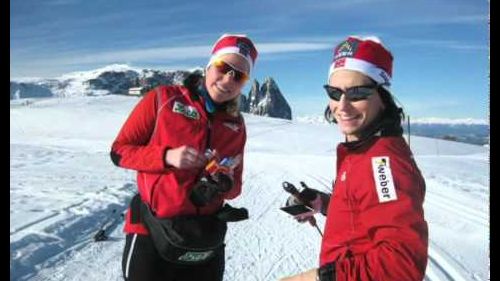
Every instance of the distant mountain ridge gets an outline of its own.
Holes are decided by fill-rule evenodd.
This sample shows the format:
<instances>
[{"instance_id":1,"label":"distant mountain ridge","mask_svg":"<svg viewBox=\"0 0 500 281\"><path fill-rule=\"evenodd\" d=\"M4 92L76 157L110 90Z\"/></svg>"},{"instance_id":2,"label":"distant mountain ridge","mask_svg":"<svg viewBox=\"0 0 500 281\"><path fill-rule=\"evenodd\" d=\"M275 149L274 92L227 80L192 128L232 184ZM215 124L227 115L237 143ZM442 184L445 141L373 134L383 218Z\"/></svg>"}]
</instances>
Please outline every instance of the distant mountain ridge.
<instances>
[{"instance_id":1,"label":"distant mountain ridge","mask_svg":"<svg viewBox=\"0 0 500 281\"><path fill-rule=\"evenodd\" d=\"M449 140L481 145L489 144L489 136L490 134L489 125L481 124L447 123L411 123L410 128L411 135L416 135ZM406 125L404 128L406 133L407 130Z\"/></svg>"},{"instance_id":2,"label":"distant mountain ridge","mask_svg":"<svg viewBox=\"0 0 500 281\"><path fill-rule=\"evenodd\" d=\"M455 141L479 145L484 145L489 144L490 127L487 121L480 119L464 118L460 119L438 118L420 118L415 120L411 119L410 128L411 135L421 136ZM305 123L327 123L323 116L316 115L314 116L301 116L297 117L298 122ZM408 130L406 121L403 125L404 133L407 134Z\"/></svg>"},{"instance_id":3,"label":"distant mountain ridge","mask_svg":"<svg viewBox=\"0 0 500 281\"><path fill-rule=\"evenodd\" d=\"M125 65L115 64L95 70L69 73L58 78L46 79L41 78L13 79L10 83L10 100L18 99L50 97L61 97L116 94L128 95L130 88L141 87L145 91L160 85L181 85L187 76L196 71L203 71L201 67L190 70L163 71L148 69L137 69ZM261 87L256 79L247 97L241 94L241 110L252 114L292 120L291 108L281 92L275 80L271 77L267 77Z\"/></svg>"},{"instance_id":4,"label":"distant mountain ridge","mask_svg":"<svg viewBox=\"0 0 500 281\"><path fill-rule=\"evenodd\" d=\"M427 118L421 118L411 119L412 124L435 124L456 125L487 125L489 124L488 120L483 119L465 118L454 119L448 118L440 118L431 117Z\"/></svg>"},{"instance_id":5,"label":"distant mountain ridge","mask_svg":"<svg viewBox=\"0 0 500 281\"><path fill-rule=\"evenodd\" d=\"M53 96L58 97L93 95L118 94L127 94L130 87L141 87L151 88L163 84L168 85L177 84L181 84L185 77L197 69L190 71L179 70L173 71L164 71L145 69L137 69L124 65L111 65L98 69L89 71L69 73L58 78L46 79L41 78L23 79L15 79L10 81L10 99L45 97Z\"/></svg>"}]
</instances>

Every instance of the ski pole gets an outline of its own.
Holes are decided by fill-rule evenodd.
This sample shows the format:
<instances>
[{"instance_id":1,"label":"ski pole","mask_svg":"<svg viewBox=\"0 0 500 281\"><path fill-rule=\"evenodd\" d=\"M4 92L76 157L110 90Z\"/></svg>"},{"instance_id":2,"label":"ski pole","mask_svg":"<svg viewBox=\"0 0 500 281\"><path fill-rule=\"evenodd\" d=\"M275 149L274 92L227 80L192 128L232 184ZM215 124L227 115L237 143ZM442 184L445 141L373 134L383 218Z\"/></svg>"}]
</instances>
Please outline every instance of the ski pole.
<instances>
[{"instance_id":1,"label":"ski pole","mask_svg":"<svg viewBox=\"0 0 500 281\"><path fill-rule=\"evenodd\" d=\"M291 194L296 198L303 203L304 203L305 199L301 198L300 193L294 185L286 181L282 183L282 184L285 191ZM310 224L316 228L321 236L323 237L323 235L321 231L316 222L316 220L313 216L308 219L308 220ZM302 187L307 188L308 188L306 184L303 182L301 182Z\"/></svg>"},{"instance_id":2,"label":"ski pole","mask_svg":"<svg viewBox=\"0 0 500 281\"><path fill-rule=\"evenodd\" d=\"M317 226L317 222L315 218L314 217L310 217L308 220L309 223L316 228L320 235L323 237L323 235L318 225Z\"/></svg>"},{"instance_id":3,"label":"ski pole","mask_svg":"<svg viewBox=\"0 0 500 281\"><path fill-rule=\"evenodd\" d=\"M322 238L323 236L323 234L317 224L314 224L314 225L321 236Z\"/></svg>"}]
</instances>

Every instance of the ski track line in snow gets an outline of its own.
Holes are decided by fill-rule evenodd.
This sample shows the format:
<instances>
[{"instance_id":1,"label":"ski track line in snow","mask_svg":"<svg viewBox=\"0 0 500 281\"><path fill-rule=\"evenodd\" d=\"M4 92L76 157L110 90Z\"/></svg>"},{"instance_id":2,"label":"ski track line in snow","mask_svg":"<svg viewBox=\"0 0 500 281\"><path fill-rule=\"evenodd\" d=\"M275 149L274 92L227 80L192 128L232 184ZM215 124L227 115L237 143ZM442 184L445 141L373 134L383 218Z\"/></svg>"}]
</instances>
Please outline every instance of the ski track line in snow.
<instances>
[{"instance_id":1,"label":"ski track line in snow","mask_svg":"<svg viewBox=\"0 0 500 281\"><path fill-rule=\"evenodd\" d=\"M305 174L309 177L313 179L323 186L324 188L324 190L322 191L330 193L332 192L332 185L330 185L329 180L323 176L319 175L307 174Z\"/></svg>"},{"instance_id":2,"label":"ski track line in snow","mask_svg":"<svg viewBox=\"0 0 500 281\"><path fill-rule=\"evenodd\" d=\"M286 259L285 259L283 255L280 255L280 257L278 260L278 262L274 263L265 274L265 279L263 280L273 280L271 279L270 279L275 272L276 272Z\"/></svg>"},{"instance_id":3,"label":"ski track line in snow","mask_svg":"<svg viewBox=\"0 0 500 281\"><path fill-rule=\"evenodd\" d=\"M86 216L75 214L66 218L56 221L44 228L48 235L42 235L35 233L28 234L15 242L11 243L11 262L10 267L11 277L15 280L26 280L38 272L40 268L46 268L63 261L74 252L79 250L93 240L93 236L104 221L107 228L107 233L111 233L122 221L119 217L120 212L111 212L111 210L126 209L126 203L122 205L111 203L103 209ZM89 200L87 199L63 209L67 211ZM126 189L129 184L125 184L121 189ZM117 217L109 217L111 213ZM30 229L27 226L23 229ZM61 211L58 215L63 214ZM19 255L20 257L12 258Z\"/></svg>"},{"instance_id":4,"label":"ski track line in snow","mask_svg":"<svg viewBox=\"0 0 500 281\"><path fill-rule=\"evenodd\" d=\"M63 263L75 253L80 251L86 247L92 242L93 242L93 238L90 237L77 242L60 252L53 255L35 266L37 269L37 271L46 268L51 268ZM27 280L31 279L32 276L38 272L35 271L26 276Z\"/></svg>"},{"instance_id":5,"label":"ski track line in snow","mask_svg":"<svg viewBox=\"0 0 500 281\"><path fill-rule=\"evenodd\" d=\"M16 228L12 231L10 232L10 236L14 235L15 234L28 228L46 221L50 219L55 220L55 217L57 217L65 213L70 213L72 208L78 207L84 204L90 200L91 198L87 197L80 201L65 207L60 210L56 211L52 211L53 213L44 217L40 218L36 220L20 226ZM96 197L94 196L100 194L108 189L108 188L109 187L105 186L104 187L96 191L91 197ZM129 184L125 184L121 189L127 188Z\"/></svg>"},{"instance_id":6,"label":"ski track line in snow","mask_svg":"<svg viewBox=\"0 0 500 281\"><path fill-rule=\"evenodd\" d=\"M273 204L273 203L282 201L284 201L280 199L282 198L275 197L272 201L265 205L268 205L262 208L261 208L260 212L261 213L256 216L256 219L259 219L263 217L263 216L268 214L269 211L270 213L271 208L275 206L279 206L279 204Z\"/></svg>"},{"instance_id":7,"label":"ski track line in snow","mask_svg":"<svg viewBox=\"0 0 500 281\"><path fill-rule=\"evenodd\" d=\"M425 275L426 279L427 279L431 281L455 281L464 280L462 279L456 279L458 280L453 279L443 266L442 266L432 257L430 253L431 249L429 247L429 252L428 263Z\"/></svg>"},{"instance_id":8,"label":"ski track line in snow","mask_svg":"<svg viewBox=\"0 0 500 281\"><path fill-rule=\"evenodd\" d=\"M457 202L452 202L452 200L444 199L446 198L441 198L437 195L431 193L424 199L429 203L434 206L443 210L445 210L456 215L456 218L460 218L462 220L473 223L479 226L488 226L488 218L484 214L464 205Z\"/></svg>"},{"instance_id":9,"label":"ski track line in snow","mask_svg":"<svg viewBox=\"0 0 500 281\"><path fill-rule=\"evenodd\" d=\"M272 209L280 206L280 202L286 199L281 197L282 193L281 189L268 189L270 182L267 180L261 180L256 183L254 182L248 184L244 189L251 190L249 197L254 198L266 199L248 204L256 208L252 209L251 221L243 225L231 239L235 243L234 247L237 253L246 255L246 261L243 267L247 273L238 273L239 270L233 273L232 280L274 280L277 278L272 278L283 262L283 249L281 249L282 243L275 241L280 239L272 229L265 226L269 223L269 214L275 211ZM284 173L276 177L282 180L287 178L288 173ZM266 248L265 244L280 245L278 248ZM249 179L253 178L250 174L254 175L260 173L256 172L251 173L246 175ZM260 194L260 197L252 196L254 193ZM267 256L268 262L263 262ZM247 250L252 247L254 250ZM252 232L256 236L250 235Z\"/></svg>"},{"instance_id":10,"label":"ski track line in snow","mask_svg":"<svg viewBox=\"0 0 500 281\"><path fill-rule=\"evenodd\" d=\"M38 219L31 222L27 224L19 226L19 227L12 229L14 230L10 232L10 236L11 236L27 228L45 221L52 218L60 215L62 213L58 212L53 212L53 213Z\"/></svg>"},{"instance_id":11,"label":"ski track line in snow","mask_svg":"<svg viewBox=\"0 0 500 281\"><path fill-rule=\"evenodd\" d=\"M433 198L436 198L441 201L450 203L450 202L457 208L461 209L467 213L471 214L478 217L485 221L488 221L488 215L485 213L476 209L469 207L458 201L452 197L447 195L440 192L439 192L428 190L429 195L431 193Z\"/></svg>"},{"instance_id":12,"label":"ski track line in snow","mask_svg":"<svg viewBox=\"0 0 500 281\"><path fill-rule=\"evenodd\" d=\"M445 257L445 252L441 253L441 251L437 245L433 242L431 242L428 249L429 257L429 262L427 270L426 275L431 281L465 281L472 280L467 277L465 277L459 272L459 268L464 266L451 258ZM452 263L456 264L458 266L453 266Z\"/></svg>"},{"instance_id":13,"label":"ski track line in snow","mask_svg":"<svg viewBox=\"0 0 500 281\"><path fill-rule=\"evenodd\" d=\"M81 201L65 207L59 211L52 211L53 213L49 215L36 220L24 225L18 227L12 231L10 233L11 236L21 231L38 224L46 221L52 218L57 217L61 215L65 212L69 212L71 209L79 206L84 204L85 203L91 199L87 198L86 198Z\"/></svg>"},{"instance_id":14,"label":"ski track line in snow","mask_svg":"<svg viewBox=\"0 0 500 281\"><path fill-rule=\"evenodd\" d=\"M34 234L28 235L19 241L11 244L11 276L16 280L28 280L42 268L48 268L65 261L73 253L79 251L93 241L93 235L98 230L94 227L98 225L92 221L94 216L90 216L82 219L76 219L72 218L55 224L54 228L59 229L59 233L53 235L66 238L57 241L53 238ZM22 260L12 260L12 254L19 250L25 251L24 255L27 257ZM121 223L120 219L114 222L114 226L109 225L108 233L115 229ZM28 253L25 249L30 247L33 243L41 246ZM98 213L108 213L107 209ZM61 227L67 224L72 226L68 227Z\"/></svg>"}]
</instances>

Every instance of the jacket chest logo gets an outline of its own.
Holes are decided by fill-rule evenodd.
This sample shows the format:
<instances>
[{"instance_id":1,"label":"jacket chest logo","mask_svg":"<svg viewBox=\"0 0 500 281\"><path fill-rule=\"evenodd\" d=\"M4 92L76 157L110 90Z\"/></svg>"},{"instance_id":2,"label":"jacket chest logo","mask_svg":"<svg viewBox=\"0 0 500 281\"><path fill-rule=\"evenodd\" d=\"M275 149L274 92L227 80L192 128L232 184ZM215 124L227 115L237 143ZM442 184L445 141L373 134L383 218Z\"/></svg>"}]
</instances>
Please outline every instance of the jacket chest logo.
<instances>
[{"instance_id":1,"label":"jacket chest logo","mask_svg":"<svg viewBox=\"0 0 500 281\"><path fill-rule=\"evenodd\" d=\"M196 120L200 118L200 115L196 108L192 106L186 105L178 101L175 101L173 107L173 112L176 113L181 114L188 118Z\"/></svg>"},{"instance_id":2,"label":"jacket chest logo","mask_svg":"<svg viewBox=\"0 0 500 281\"><path fill-rule=\"evenodd\" d=\"M397 200L397 196L390 166L390 158L387 156L383 156L379 157L372 157L372 165L373 173L377 194L379 199L379 203L382 203L390 201Z\"/></svg>"}]
</instances>

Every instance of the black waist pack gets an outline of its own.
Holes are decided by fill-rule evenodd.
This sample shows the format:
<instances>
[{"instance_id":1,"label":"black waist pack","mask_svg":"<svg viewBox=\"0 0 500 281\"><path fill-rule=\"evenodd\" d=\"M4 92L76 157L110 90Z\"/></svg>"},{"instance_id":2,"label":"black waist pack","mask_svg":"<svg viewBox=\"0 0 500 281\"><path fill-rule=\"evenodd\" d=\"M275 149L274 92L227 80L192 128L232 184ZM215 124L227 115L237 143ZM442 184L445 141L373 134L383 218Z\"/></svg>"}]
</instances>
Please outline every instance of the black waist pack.
<instances>
[{"instance_id":1,"label":"black waist pack","mask_svg":"<svg viewBox=\"0 0 500 281\"><path fill-rule=\"evenodd\" d=\"M141 201L140 206L140 214L143 221L158 252L162 258L168 261L179 264L200 264L208 261L222 252L225 246L224 240L227 230L227 223L214 215L199 215L179 216L172 218L168 218L160 219L155 217L148 205Z\"/></svg>"}]
</instances>

